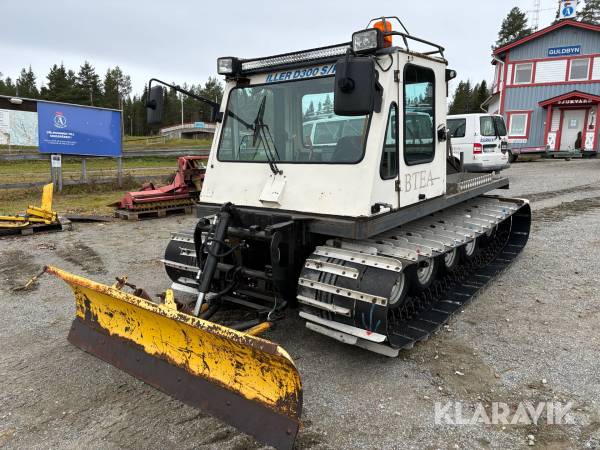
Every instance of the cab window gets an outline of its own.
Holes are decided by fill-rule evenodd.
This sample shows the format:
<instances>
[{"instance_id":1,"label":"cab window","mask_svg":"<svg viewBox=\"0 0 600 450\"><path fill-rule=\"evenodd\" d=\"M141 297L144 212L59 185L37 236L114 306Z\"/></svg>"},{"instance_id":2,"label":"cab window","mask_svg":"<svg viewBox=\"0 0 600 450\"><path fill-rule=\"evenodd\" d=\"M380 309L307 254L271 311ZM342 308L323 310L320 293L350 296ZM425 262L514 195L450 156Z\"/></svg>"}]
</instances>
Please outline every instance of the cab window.
<instances>
[{"instance_id":1,"label":"cab window","mask_svg":"<svg viewBox=\"0 0 600 450\"><path fill-rule=\"evenodd\" d=\"M380 177L385 180L396 178L398 175L398 164L397 119L397 106L394 102L390 107L384 143L380 168Z\"/></svg>"},{"instance_id":2,"label":"cab window","mask_svg":"<svg viewBox=\"0 0 600 450\"><path fill-rule=\"evenodd\" d=\"M435 155L435 74L431 69L410 64L405 66L404 78L404 158L407 165L413 165L431 162Z\"/></svg>"}]
</instances>

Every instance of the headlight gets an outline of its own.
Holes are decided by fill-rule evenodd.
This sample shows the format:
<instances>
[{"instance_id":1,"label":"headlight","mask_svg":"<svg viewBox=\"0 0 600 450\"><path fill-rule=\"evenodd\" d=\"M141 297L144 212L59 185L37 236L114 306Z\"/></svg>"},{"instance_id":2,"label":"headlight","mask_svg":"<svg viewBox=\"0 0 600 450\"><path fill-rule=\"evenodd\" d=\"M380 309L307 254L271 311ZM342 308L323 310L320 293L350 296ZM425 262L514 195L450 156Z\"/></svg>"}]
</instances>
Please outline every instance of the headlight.
<instances>
[{"instance_id":1,"label":"headlight","mask_svg":"<svg viewBox=\"0 0 600 450\"><path fill-rule=\"evenodd\" d=\"M354 53L362 53L374 51L382 47L383 45L383 35L379 29L372 28L370 29L364 30L354 33L352 37L352 45Z\"/></svg>"},{"instance_id":2,"label":"headlight","mask_svg":"<svg viewBox=\"0 0 600 450\"><path fill-rule=\"evenodd\" d=\"M218 58L217 63L217 72L221 75L232 75L238 72L238 68L239 62L237 58L229 57L221 57L223 58Z\"/></svg>"}]
</instances>

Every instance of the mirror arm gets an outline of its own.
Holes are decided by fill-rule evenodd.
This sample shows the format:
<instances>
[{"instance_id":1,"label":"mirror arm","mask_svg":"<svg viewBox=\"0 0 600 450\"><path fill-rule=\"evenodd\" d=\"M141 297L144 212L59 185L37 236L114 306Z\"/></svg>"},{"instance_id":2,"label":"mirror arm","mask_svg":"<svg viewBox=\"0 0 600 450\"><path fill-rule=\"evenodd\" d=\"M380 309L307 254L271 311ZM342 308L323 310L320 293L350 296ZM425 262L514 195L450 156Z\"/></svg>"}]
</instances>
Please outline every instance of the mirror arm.
<instances>
[{"instance_id":1,"label":"mirror arm","mask_svg":"<svg viewBox=\"0 0 600 450\"><path fill-rule=\"evenodd\" d=\"M150 92L152 85L153 81L168 87L186 95L197 100L207 104L214 109L218 111L220 107L220 104L213 101L197 95L182 88L176 85L171 84L155 78L151 78L149 82L148 88L148 92Z\"/></svg>"},{"instance_id":2,"label":"mirror arm","mask_svg":"<svg viewBox=\"0 0 600 450\"><path fill-rule=\"evenodd\" d=\"M182 88L176 85L171 84L155 78L151 78L149 82L148 87L148 93L150 92L152 85L153 81L173 89L186 95L194 99L207 104L212 108L213 112L214 119L218 122L222 122L223 115L220 111L220 104L211 100L205 98L197 95ZM238 116L232 112L228 111L227 114L233 117L242 123L246 128L250 129L254 129L253 125L245 121ZM149 101L145 104L148 108L155 109L156 105L151 105Z\"/></svg>"}]
</instances>

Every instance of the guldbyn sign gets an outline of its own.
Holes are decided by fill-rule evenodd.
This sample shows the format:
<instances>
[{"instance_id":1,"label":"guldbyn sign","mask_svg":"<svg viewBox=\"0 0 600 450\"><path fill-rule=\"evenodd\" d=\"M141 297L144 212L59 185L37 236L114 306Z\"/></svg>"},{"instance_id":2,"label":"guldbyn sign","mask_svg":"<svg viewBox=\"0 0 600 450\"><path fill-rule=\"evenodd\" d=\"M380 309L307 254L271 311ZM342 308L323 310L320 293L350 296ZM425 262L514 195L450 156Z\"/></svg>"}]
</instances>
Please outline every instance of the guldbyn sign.
<instances>
[{"instance_id":1,"label":"guldbyn sign","mask_svg":"<svg viewBox=\"0 0 600 450\"><path fill-rule=\"evenodd\" d=\"M548 57L570 56L575 55L579 55L581 52L581 45L572 45L574 46L557 47L548 49Z\"/></svg>"}]
</instances>

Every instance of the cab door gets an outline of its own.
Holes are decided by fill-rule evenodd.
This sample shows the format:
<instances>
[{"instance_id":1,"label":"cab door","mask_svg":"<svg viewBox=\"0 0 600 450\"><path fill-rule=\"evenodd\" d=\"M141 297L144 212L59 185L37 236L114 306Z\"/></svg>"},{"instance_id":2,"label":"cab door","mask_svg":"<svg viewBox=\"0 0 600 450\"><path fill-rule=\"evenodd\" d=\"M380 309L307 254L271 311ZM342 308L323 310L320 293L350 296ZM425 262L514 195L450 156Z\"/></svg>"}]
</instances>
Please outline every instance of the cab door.
<instances>
[{"instance_id":1,"label":"cab door","mask_svg":"<svg viewBox=\"0 0 600 450\"><path fill-rule=\"evenodd\" d=\"M445 67L438 62L403 54L405 61L401 70L400 95L400 119L399 192L399 203L401 208L442 196L446 189L446 142L439 139L437 130L446 127L446 94Z\"/></svg>"}]
</instances>

